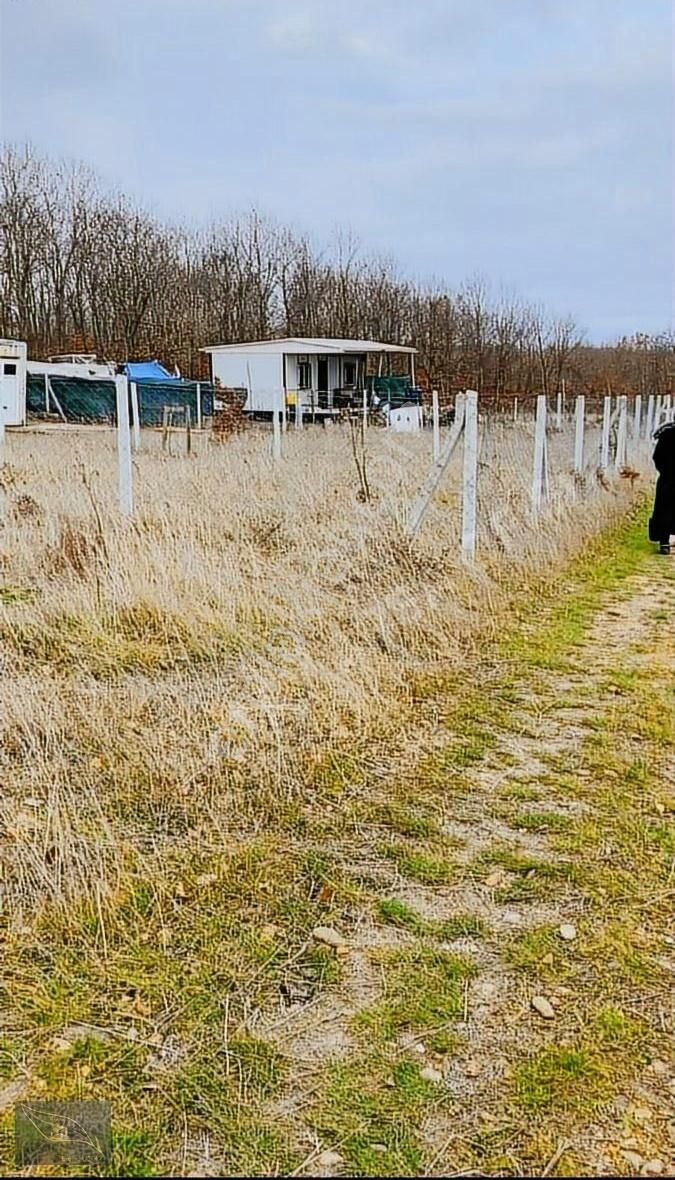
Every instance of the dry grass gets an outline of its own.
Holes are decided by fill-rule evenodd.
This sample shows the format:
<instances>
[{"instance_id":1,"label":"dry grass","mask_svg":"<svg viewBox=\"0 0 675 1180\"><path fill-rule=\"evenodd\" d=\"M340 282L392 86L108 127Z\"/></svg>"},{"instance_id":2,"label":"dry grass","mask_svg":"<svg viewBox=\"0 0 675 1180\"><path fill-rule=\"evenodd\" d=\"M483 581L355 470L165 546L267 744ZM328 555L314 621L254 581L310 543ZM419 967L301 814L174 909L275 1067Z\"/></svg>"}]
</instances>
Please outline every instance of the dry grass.
<instances>
[{"instance_id":1,"label":"dry grass","mask_svg":"<svg viewBox=\"0 0 675 1180\"><path fill-rule=\"evenodd\" d=\"M471 644L512 598L514 584L532 588L628 502L628 484L617 484L610 494L594 486L576 503L563 455L570 452L570 435L553 437L553 504L535 528L528 507L531 431L495 427L485 431L481 459L481 563L469 570L458 560L458 456L414 546L407 541L401 522L428 463L429 438L401 438L371 429L369 475L375 503L360 504L348 436L339 429L288 435L282 464L270 462L268 436L256 432L219 447L201 439L201 452L191 459L163 456L152 434L135 460L137 517L126 526L115 513L115 459L112 435L61 433L11 436L3 469L2 598L0 624L5 670L3 743L10 784L2 814L15 839L7 889L24 903L102 889L125 871L123 847L185 832L206 822L238 832L268 824L309 793L341 793L349 776L343 755L396 732L409 718L411 686L440 668L464 667ZM33 812L20 824L15 813L26 795L37 799L49 831L35 841Z\"/></svg>"},{"instance_id":2,"label":"dry grass","mask_svg":"<svg viewBox=\"0 0 675 1180\"><path fill-rule=\"evenodd\" d=\"M115 512L115 442L108 432L11 435L0 471L3 528L0 537L0 637L3 665L0 830L4 936L12 990L9 1019L0 1026L0 1080L5 1027L8 1077L21 1067L56 1095L113 1094L120 1126L153 1126L154 1146L134 1138L118 1147L121 1168L151 1157L180 1172L194 1166L200 1127L227 1153L221 1171L283 1171L298 1164L298 1149L268 1107L282 1087L283 1068L255 1030L294 994L311 1004L341 978L341 961L311 944L310 931L320 921L362 921L364 909L389 896L395 872L427 889L455 881L463 841L438 828L448 797L462 797L512 709L508 645L493 693L482 651L526 607L530 617L593 536L621 517L639 492L628 479L576 488L566 460L573 448L569 431L551 438L552 502L535 526L529 510L531 428L492 425L484 430L480 477L480 555L472 568L458 558L460 454L413 545L403 531L404 515L428 468L430 440L369 431L370 505L360 501L348 434L338 429L287 435L283 462L271 463L268 435L255 431L219 445L202 437L192 458L164 456L150 434L135 461L137 515L127 524ZM121 1040L75 1049L77 1069L50 1040L64 1025L110 1025ZM167 1052L167 1031L177 1055L167 1101L146 1056L123 1040L130 1026ZM386 1023L373 968L364 958L349 965L361 1007ZM529 645L528 658L534 668L565 645L548 630ZM400 1085L422 1103L429 1087L403 1064ZM449 937L450 925L428 915L415 931L422 937ZM384 912L390 937L411 926L408 912ZM484 931L481 918L461 914L467 937ZM175 1113L180 1108L191 1137L178 1147ZM408 777L422 755L412 810ZM564 639L574 642L574 597ZM412 989L407 975L399 990L402 1005ZM416 1154L398 1160L417 1168Z\"/></svg>"}]
</instances>

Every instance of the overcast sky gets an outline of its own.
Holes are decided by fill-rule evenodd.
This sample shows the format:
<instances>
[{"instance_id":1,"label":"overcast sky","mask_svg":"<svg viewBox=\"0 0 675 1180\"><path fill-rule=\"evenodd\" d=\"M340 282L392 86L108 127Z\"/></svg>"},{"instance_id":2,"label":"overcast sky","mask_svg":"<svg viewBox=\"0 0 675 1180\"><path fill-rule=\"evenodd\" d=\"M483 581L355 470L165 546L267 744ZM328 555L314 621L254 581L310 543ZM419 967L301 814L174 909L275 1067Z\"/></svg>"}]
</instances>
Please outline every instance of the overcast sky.
<instances>
[{"instance_id":1,"label":"overcast sky","mask_svg":"<svg viewBox=\"0 0 675 1180\"><path fill-rule=\"evenodd\" d=\"M30 141L43 153L82 159L161 216L200 223L253 205L325 242L338 225L351 227L366 250L392 255L406 276L443 279L453 286L476 273L557 313L572 312L596 341L636 329L659 331L673 321L672 31L671 0L1 0L1 137L12 142Z\"/></svg>"}]
</instances>

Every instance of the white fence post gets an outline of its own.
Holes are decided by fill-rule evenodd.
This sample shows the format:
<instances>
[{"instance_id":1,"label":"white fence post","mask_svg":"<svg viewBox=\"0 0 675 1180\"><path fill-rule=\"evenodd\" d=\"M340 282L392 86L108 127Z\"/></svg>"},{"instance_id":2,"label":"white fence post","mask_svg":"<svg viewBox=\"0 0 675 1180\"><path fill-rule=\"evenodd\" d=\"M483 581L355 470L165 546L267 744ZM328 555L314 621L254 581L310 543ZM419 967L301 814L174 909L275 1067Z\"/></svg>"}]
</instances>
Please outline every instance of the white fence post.
<instances>
[{"instance_id":1,"label":"white fence post","mask_svg":"<svg viewBox=\"0 0 675 1180\"><path fill-rule=\"evenodd\" d=\"M513 419L514 423L518 421L518 397L514 397L513 412Z\"/></svg>"},{"instance_id":2,"label":"white fence post","mask_svg":"<svg viewBox=\"0 0 675 1180\"><path fill-rule=\"evenodd\" d=\"M616 451L615 460L615 470L620 471L626 464L627 442L627 397L623 395L618 398L619 419L618 422Z\"/></svg>"},{"instance_id":3,"label":"white fence post","mask_svg":"<svg viewBox=\"0 0 675 1180\"><path fill-rule=\"evenodd\" d=\"M368 396L367 391L364 387L363 394L362 410L363 420L363 424L364 432L368 425Z\"/></svg>"},{"instance_id":4,"label":"white fence post","mask_svg":"<svg viewBox=\"0 0 675 1180\"><path fill-rule=\"evenodd\" d=\"M296 430L301 430L303 427L303 407L301 399L301 394L300 390L296 390L295 413L295 426Z\"/></svg>"},{"instance_id":5,"label":"white fence post","mask_svg":"<svg viewBox=\"0 0 675 1180\"><path fill-rule=\"evenodd\" d=\"M639 393L634 400L633 425L633 438L635 443L638 445L641 437L642 397Z\"/></svg>"},{"instance_id":6,"label":"white fence post","mask_svg":"<svg viewBox=\"0 0 675 1180\"><path fill-rule=\"evenodd\" d=\"M462 530L462 552L465 557L471 558L475 555L476 545L477 476L478 454L478 392L470 390L465 392L464 405L464 446L463 469Z\"/></svg>"},{"instance_id":7,"label":"white fence post","mask_svg":"<svg viewBox=\"0 0 675 1180\"><path fill-rule=\"evenodd\" d=\"M137 452L140 448L140 418L138 392L136 382L131 382L129 387L131 400L132 414L132 426L133 432L132 437L133 449Z\"/></svg>"},{"instance_id":8,"label":"white fence post","mask_svg":"<svg viewBox=\"0 0 675 1180\"><path fill-rule=\"evenodd\" d=\"M273 410L273 427L272 450L273 460L278 461L281 457L281 433L282 425L281 421L283 413L282 404L283 391L279 391L275 399L275 404Z\"/></svg>"},{"instance_id":9,"label":"white fence post","mask_svg":"<svg viewBox=\"0 0 675 1180\"><path fill-rule=\"evenodd\" d=\"M609 464L610 434L611 412L611 396L604 396L603 411L603 417L601 441L600 467L603 472L608 468Z\"/></svg>"},{"instance_id":10,"label":"white fence post","mask_svg":"<svg viewBox=\"0 0 675 1180\"><path fill-rule=\"evenodd\" d=\"M130 517L133 513L133 474L131 450L131 438L129 414L129 385L127 377L123 375L115 376L116 398L119 499L120 510L123 515Z\"/></svg>"},{"instance_id":11,"label":"white fence post","mask_svg":"<svg viewBox=\"0 0 675 1180\"><path fill-rule=\"evenodd\" d=\"M647 409L645 421L645 440L649 441L653 432L654 422L655 399L653 394L650 394L648 398Z\"/></svg>"},{"instance_id":12,"label":"white fence post","mask_svg":"<svg viewBox=\"0 0 675 1180\"><path fill-rule=\"evenodd\" d=\"M0 449L4 448L5 440L5 421L6 407L0 402Z\"/></svg>"},{"instance_id":13,"label":"white fence post","mask_svg":"<svg viewBox=\"0 0 675 1180\"><path fill-rule=\"evenodd\" d=\"M574 466L574 473L580 476L583 472L584 464L584 440L585 418L585 395L580 395L576 397L575 414Z\"/></svg>"},{"instance_id":14,"label":"white fence post","mask_svg":"<svg viewBox=\"0 0 675 1180\"><path fill-rule=\"evenodd\" d=\"M655 431L660 426L662 413L663 400L662 395L657 395L655 405L653 428Z\"/></svg>"},{"instance_id":15,"label":"white fence post","mask_svg":"<svg viewBox=\"0 0 675 1180\"><path fill-rule=\"evenodd\" d=\"M438 460L440 453L440 428L439 405L438 391L434 389L432 393L432 454L434 463Z\"/></svg>"},{"instance_id":16,"label":"white fence post","mask_svg":"<svg viewBox=\"0 0 675 1180\"><path fill-rule=\"evenodd\" d=\"M547 408L545 395L538 395L536 402L536 410L534 456L531 496L532 508L537 515L541 507L544 476Z\"/></svg>"},{"instance_id":17,"label":"white fence post","mask_svg":"<svg viewBox=\"0 0 675 1180\"><path fill-rule=\"evenodd\" d=\"M201 429L202 425L202 406L201 387L201 383L197 381L196 386L196 425L197 429Z\"/></svg>"},{"instance_id":18,"label":"white fence post","mask_svg":"<svg viewBox=\"0 0 675 1180\"><path fill-rule=\"evenodd\" d=\"M556 414L556 428L558 431L562 430L563 398L562 388L557 391Z\"/></svg>"}]
</instances>

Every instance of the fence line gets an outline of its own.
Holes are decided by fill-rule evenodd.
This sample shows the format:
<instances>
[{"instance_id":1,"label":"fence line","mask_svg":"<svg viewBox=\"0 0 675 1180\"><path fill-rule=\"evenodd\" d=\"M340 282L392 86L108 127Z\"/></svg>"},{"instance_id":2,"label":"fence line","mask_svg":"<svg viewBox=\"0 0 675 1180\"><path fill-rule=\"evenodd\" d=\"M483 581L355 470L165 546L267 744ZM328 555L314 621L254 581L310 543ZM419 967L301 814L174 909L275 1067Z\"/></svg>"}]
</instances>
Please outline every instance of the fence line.
<instances>
[{"instance_id":1,"label":"fence line","mask_svg":"<svg viewBox=\"0 0 675 1180\"><path fill-rule=\"evenodd\" d=\"M408 513L407 531L411 538L415 536L459 441L463 435L461 549L464 556L473 558L477 544L477 491L479 435L478 393L470 389L456 397L454 422L444 442L441 438L438 392L432 391L433 459L431 468ZM613 449L613 468L618 474L627 464L629 455L637 457L663 418L670 422L675 412L670 397L663 398L650 394L646 399L646 412L643 419L643 397L636 394L630 418L627 395L618 396L616 411L612 414L612 398L608 394L603 401L600 466L604 472L610 467L610 453ZM114 377L117 423L118 490L120 513L131 517L134 509L132 450L138 450L140 442L140 421L137 385L122 374ZM548 407L545 394L536 398L533 461L530 495L533 517L537 517L551 494L547 427ZM586 397L581 394L575 398L572 472L565 463L568 474L581 477L585 470L586 428ZM272 456L275 461L281 460L284 411L280 389L272 416ZM295 407L296 429L302 429L302 406L298 399ZM4 410L0 406L0 446L5 439ZM566 449L569 443L564 439L562 445Z\"/></svg>"}]
</instances>

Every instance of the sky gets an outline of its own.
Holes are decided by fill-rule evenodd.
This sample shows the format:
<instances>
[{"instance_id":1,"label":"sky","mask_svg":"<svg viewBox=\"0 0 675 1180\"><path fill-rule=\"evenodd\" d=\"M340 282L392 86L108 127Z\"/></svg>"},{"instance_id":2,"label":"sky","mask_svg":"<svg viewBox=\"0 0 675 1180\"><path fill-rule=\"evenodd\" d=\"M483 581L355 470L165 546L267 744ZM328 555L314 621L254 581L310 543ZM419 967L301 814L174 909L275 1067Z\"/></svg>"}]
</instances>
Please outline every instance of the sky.
<instances>
[{"instance_id":1,"label":"sky","mask_svg":"<svg viewBox=\"0 0 675 1180\"><path fill-rule=\"evenodd\" d=\"M105 179L163 218L198 226L253 207L327 244L339 227L352 230L365 252L390 255L406 278L443 281L453 288L474 275L561 315L571 313L595 342L635 331L662 331L673 326L673 37L671 0L0 0L0 138L11 143L30 142L41 154L85 160Z\"/></svg>"}]
</instances>

